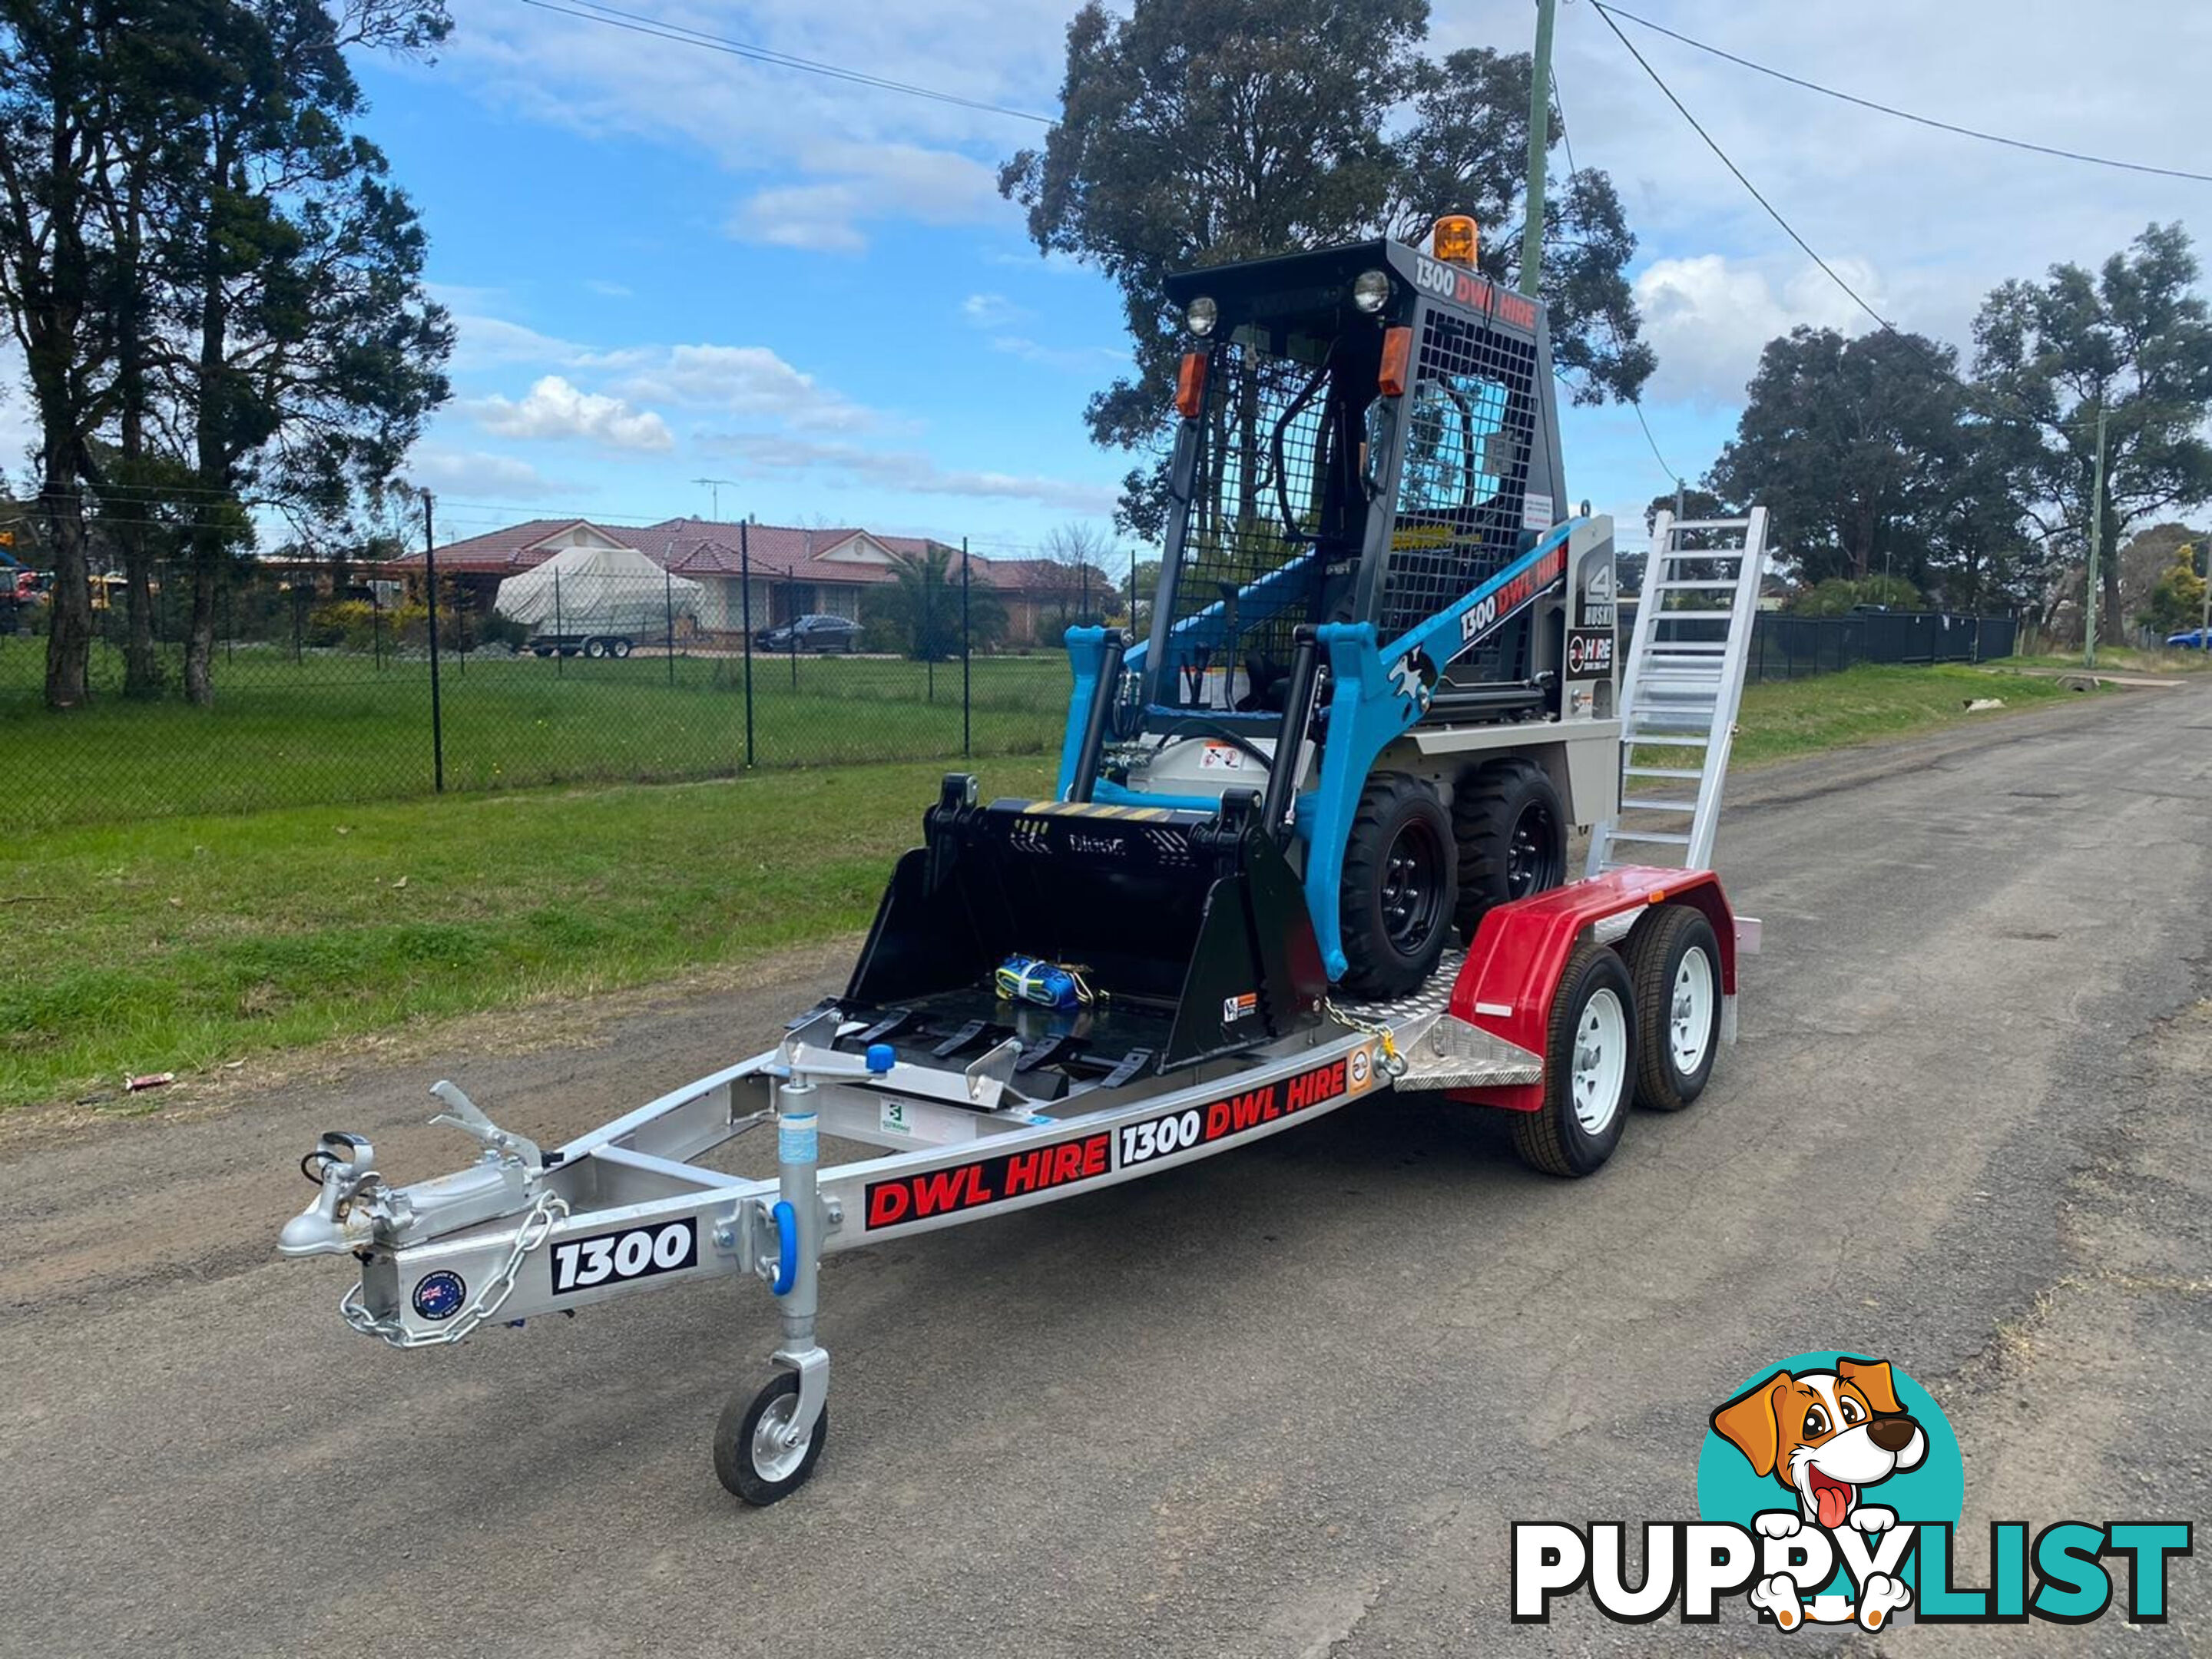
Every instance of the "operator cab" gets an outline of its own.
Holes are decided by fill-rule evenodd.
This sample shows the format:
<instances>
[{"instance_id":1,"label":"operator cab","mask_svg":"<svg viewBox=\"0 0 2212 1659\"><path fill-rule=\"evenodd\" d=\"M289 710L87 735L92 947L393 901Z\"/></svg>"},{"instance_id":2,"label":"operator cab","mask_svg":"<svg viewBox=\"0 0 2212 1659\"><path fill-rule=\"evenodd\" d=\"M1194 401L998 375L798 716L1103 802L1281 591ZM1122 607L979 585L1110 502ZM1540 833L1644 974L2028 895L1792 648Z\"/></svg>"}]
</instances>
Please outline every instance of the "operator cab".
<instances>
[{"instance_id":1,"label":"operator cab","mask_svg":"<svg viewBox=\"0 0 2212 1659\"><path fill-rule=\"evenodd\" d=\"M1474 274L1468 226L1466 267L1387 240L1194 272L1168 283L1194 337L1178 380L1179 436L1173 464L1167 554L1147 642L1132 653L1133 684L1115 733L1123 739L1210 735L1234 744L1273 732L1282 718L1299 626L1370 620L1386 647L1504 568L1565 515L1541 308ZM1533 611L1515 618L1439 675L1425 719L1457 723L1522 720L1558 714L1558 665L1541 659Z\"/></svg>"}]
</instances>

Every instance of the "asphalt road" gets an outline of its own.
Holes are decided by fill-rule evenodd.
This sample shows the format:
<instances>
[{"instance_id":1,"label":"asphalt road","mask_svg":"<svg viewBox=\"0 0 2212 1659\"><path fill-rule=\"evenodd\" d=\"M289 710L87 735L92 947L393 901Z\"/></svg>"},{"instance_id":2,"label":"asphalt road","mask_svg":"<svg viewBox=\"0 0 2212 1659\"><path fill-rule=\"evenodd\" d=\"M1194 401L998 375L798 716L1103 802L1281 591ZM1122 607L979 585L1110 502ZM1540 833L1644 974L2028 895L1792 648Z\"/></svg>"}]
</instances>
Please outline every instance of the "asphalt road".
<instances>
[{"instance_id":1,"label":"asphalt road","mask_svg":"<svg viewBox=\"0 0 2212 1659\"><path fill-rule=\"evenodd\" d=\"M453 1074L497 1116L550 1141L748 1051L838 976L826 953L778 981L507 1034L448 1052L238 1087L132 1123L15 1122L0 1140L0 1651L12 1654L1323 1655L1832 1649L1830 1635L1757 1629L1736 1606L1717 1626L1613 1626L1583 1602L1543 1630L1506 1620L1507 1523L1515 1518L1690 1518L1706 1414L1756 1368L1804 1347L1845 1346L1893 1360L1936 1392L1966 1448L1967 1564L1987 1519L2204 1517L2209 1457L2206 1081L2212 1074L2212 685L2102 699L1921 742L1765 771L1735 791L1718 862L1768 945L1747 968L1740 1043L1692 1112L1637 1118L1612 1165L1580 1184L1528 1174L1479 1112L1386 1098L1186 1172L832 1261L824 1274L824 1338L837 1357L831 1443L813 1485L775 1510L744 1510L715 1484L708 1445L724 1395L759 1380L774 1317L756 1286L671 1292L411 1355L350 1336L332 1311L345 1264L278 1262L273 1237L307 1193L292 1165L322 1127L365 1130L403 1177L459 1164L464 1143L420 1127L432 1079ZM2212 1600L2201 1560L2176 1565L2172 1624L1961 1631L1900 1626L1860 1652L2212 1652Z\"/></svg>"}]
</instances>

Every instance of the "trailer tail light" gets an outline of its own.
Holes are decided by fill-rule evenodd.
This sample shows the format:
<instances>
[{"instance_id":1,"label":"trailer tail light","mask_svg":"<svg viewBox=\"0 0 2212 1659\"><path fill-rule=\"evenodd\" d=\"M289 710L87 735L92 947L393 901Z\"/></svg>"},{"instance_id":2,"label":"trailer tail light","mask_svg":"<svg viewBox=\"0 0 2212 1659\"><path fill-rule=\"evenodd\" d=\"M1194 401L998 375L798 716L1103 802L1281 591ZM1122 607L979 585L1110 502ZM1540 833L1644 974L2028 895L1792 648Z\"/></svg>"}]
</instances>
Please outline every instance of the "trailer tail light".
<instances>
[{"instance_id":1,"label":"trailer tail light","mask_svg":"<svg viewBox=\"0 0 2212 1659\"><path fill-rule=\"evenodd\" d=\"M1396 326L1385 331L1378 383L1381 394L1394 398L1402 395L1406 389L1412 356L1413 330L1407 326Z\"/></svg>"},{"instance_id":2,"label":"trailer tail light","mask_svg":"<svg viewBox=\"0 0 2212 1659\"><path fill-rule=\"evenodd\" d=\"M1178 371L1175 402L1176 411L1185 419L1197 419L1202 411L1206 368L1206 355L1200 350L1184 354Z\"/></svg>"}]
</instances>

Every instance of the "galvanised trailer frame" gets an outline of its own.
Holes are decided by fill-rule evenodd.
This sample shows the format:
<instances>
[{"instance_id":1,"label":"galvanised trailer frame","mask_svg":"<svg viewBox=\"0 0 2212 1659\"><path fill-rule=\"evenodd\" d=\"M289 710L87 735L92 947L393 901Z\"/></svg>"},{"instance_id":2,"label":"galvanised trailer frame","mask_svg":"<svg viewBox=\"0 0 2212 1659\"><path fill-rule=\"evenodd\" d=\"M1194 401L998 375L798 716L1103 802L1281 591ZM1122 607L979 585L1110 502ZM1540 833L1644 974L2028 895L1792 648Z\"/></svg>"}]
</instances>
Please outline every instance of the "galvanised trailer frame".
<instances>
[{"instance_id":1,"label":"galvanised trailer frame","mask_svg":"<svg viewBox=\"0 0 2212 1659\"><path fill-rule=\"evenodd\" d=\"M755 1275L778 1297L782 1330L766 1386L732 1396L714 1437L716 1470L729 1489L757 1505L776 1502L809 1478L826 1442L829 1355L818 1335L818 1265L823 1255L1039 1206L1178 1167L1399 1090L1431 1091L1516 1113L1528 1129L1595 1135L1595 1161L1552 1167L1586 1174L1609 1154L1639 1084L1638 1051L1701 1089L1719 1043L1734 1040L1737 954L1757 947L1757 923L1735 916L1710 872L1628 867L1494 908L1463 957L1448 958L1422 991L1392 1004L1330 1006L1328 1021L1257 1048L1164 1075L1136 1067L1048 1104L1032 1101L1018 1085L1019 1045L1010 1039L959 1069L901 1060L884 1043L857 1054L832 1045L857 1033L834 1007L799 1018L775 1048L660 1097L550 1152L495 1124L450 1083L436 1085L445 1121L478 1140L482 1156L465 1170L405 1188L386 1183L365 1139L326 1133L302 1162L319 1192L279 1241L283 1255L354 1254L361 1271L339 1304L349 1326L400 1348L452 1344L494 1320L507 1323L702 1279ZM1652 1007L1620 995L1640 940L1699 939L1705 1002L1690 995L1688 968ZM778 1155L774 1180L728 1176L698 1162L738 1135L773 1124ZM822 1136L878 1149L876 1157L820 1168ZM1616 1030L1596 1017L1612 996Z\"/></svg>"}]
</instances>

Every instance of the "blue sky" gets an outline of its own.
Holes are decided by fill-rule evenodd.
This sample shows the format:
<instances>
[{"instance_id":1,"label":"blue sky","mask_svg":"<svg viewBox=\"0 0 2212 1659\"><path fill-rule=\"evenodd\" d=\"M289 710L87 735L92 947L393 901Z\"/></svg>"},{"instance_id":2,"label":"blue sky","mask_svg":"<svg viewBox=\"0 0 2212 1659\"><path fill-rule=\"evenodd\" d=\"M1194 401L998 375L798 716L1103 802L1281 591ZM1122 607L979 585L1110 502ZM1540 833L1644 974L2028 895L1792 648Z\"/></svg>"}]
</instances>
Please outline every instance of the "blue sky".
<instances>
[{"instance_id":1,"label":"blue sky","mask_svg":"<svg viewBox=\"0 0 2212 1659\"><path fill-rule=\"evenodd\" d=\"M722 514L973 539L979 550L1018 551L1073 520L1105 527L1126 459L1087 444L1079 411L1121 356L1115 294L1095 272L1039 258L991 183L999 160L1041 134L1036 125L678 46L509 0L470 0L438 64L362 64L371 132L420 206L432 238L431 279L460 325L454 398L419 447L410 471L441 493L441 521L458 537L543 513L635 522L710 508L703 477L720 477ZM2154 218L2203 222L2212 188L2017 155L1893 122L1755 77L1660 38L1632 35L1656 68L1832 266L1899 324L1960 341L1987 288L2066 258L2094 263ZM1656 18L1749 57L1960 123L2177 167L2203 163L2200 70L2212 58L2206 14L2166 0L2134 8L2125 27L2087 27L2078 5L1865 0L1850 9L1646 0ZM1760 343L1795 323L1869 326L1701 147L1583 0L1570 0L1559 20L1559 84L1577 162L1612 172L1642 243L1633 274L1661 365L1644 405L1668 465L1695 479L1726 439ZM1026 111L1053 109L1071 0L950 0L841 9L789 0L626 0L626 10ZM1571 491L1621 518L1624 546L1641 542L1641 507L1668 480L1629 410L1563 410ZM1512 0L1438 4L1435 44L1525 46L1534 9Z\"/></svg>"}]
</instances>

